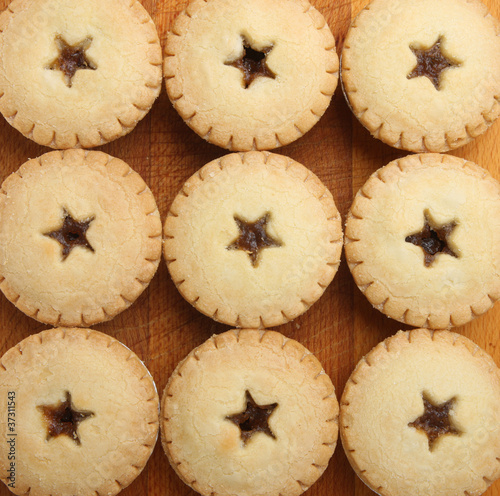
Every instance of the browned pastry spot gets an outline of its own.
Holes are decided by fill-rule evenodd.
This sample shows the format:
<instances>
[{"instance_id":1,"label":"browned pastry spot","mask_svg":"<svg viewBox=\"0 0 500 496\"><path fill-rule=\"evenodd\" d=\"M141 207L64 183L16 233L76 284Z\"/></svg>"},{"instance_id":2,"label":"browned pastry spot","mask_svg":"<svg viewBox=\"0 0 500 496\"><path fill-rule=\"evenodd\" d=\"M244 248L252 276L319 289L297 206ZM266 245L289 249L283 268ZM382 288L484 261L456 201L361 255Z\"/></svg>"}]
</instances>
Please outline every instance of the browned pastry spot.
<instances>
[{"instance_id":1,"label":"browned pastry spot","mask_svg":"<svg viewBox=\"0 0 500 496\"><path fill-rule=\"evenodd\" d=\"M427 77L433 84L436 89L440 91L441 74L447 69L454 67L459 67L461 64L446 57L441 50L441 46L443 39L441 35L431 48L418 48L414 45L410 45L410 48L416 57L417 59L417 65L407 77L409 79L420 77Z\"/></svg>"},{"instance_id":2,"label":"browned pastry spot","mask_svg":"<svg viewBox=\"0 0 500 496\"><path fill-rule=\"evenodd\" d=\"M51 232L45 233L43 234L58 241L62 247L62 260L64 261L68 256L73 248L77 246L80 246L94 252L93 248L87 240L86 233L90 224L94 220L94 216L81 222L73 219L66 209L63 209L63 222L60 228Z\"/></svg>"},{"instance_id":3,"label":"browned pastry spot","mask_svg":"<svg viewBox=\"0 0 500 496\"><path fill-rule=\"evenodd\" d=\"M450 418L450 411L454 404L455 397L440 405L433 404L424 393L422 397L424 405L424 413L414 421L408 424L411 427L415 428L424 432L428 438L429 450L432 451L434 447L434 444L439 437L447 434L460 435L461 433L453 424Z\"/></svg>"},{"instance_id":4,"label":"browned pastry spot","mask_svg":"<svg viewBox=\"0 0 500 496\"><path fill-rule=\"evenodd\" d=\"M227 247L228 250L233 250L237 249L247 252L251 260L253 266L257 267L258 258L260 251L265 248L272 247L280 247L282 244L268 235L266 231L266 227L270 216L269 212L254 222L248 222L236 216L233 217L238 226L240 233L238 238Z\"/></svg>"},{"instance_id":5,"label":"browned pastry spot","mask_svg":"<svg viewBox=\"0 0 500 496\"><path fill-rule=\"evenodd\" d=\"M240 413L227 416L226 419L231 421L240 427L241 437L245 446L250 439L256 432L262 432L276 440L276 437L268 425L269 418L279 403L275 403L267 405L258 405L254 400L248 390L246 390L246 410Z\"/></svg>"},{"instance_id":6,"label":"browned pastry spot","mask_svg":"<svg viewBox=\"0 0 500 496\"><path fill-rule=\"evenodd\" d=\"M97 66L87 57L86 52L92 42L92 37L89 36L82 41L74 45L69 45L60 34L55 39L59 54L47 67L49 70L59 70L63 72L66 84L68 87L72 87L72 80L77 70L83 69L96 70Z\"/></svg>"},{"instance_id":7,"label":"browned pastry spot","mask_svg":"<svg viewBox=\"0 0 500 496\"><path fill-rule=\"evenodd\" d=\"M448 237L453 231L457 224L455 221L451 222L440 227L433 226L430 218L429 211L424 211L424 226L422 230L406 237L405 241L421 247L424 253L424 263L427 268L432 264L439 253L446 254L458 258L458 256L448 245Z\"/></svg>"},{"instance_id":8,"label":"browned pastry spot","mask_svg":"<svg viewBox=\"0 0 500 496\"><path fill-rule=\"evenodd\" d=\"M275 78L275 74L267 67L267 55L272 50L273 46L266 47L259 51L252 48L250 44L245 37L242 37L243 45L243 55L238 59L225 62L225 65L229 65L242 71L244 84L244 88L248 88L255 79L259 77L267 77L273 79Z\"/></svg>"},{"instance_id":9,"label":"browned pastry spot","mask_svg":"<svg viewBox=\"0 0 500 496\"><path fill-rule=\"evenodd\" d=\"M93 416L95 413L88 411L81 411L75 410L72 404L70 391L66 391L66 400L55 405L46 405L38 406L42 413L47 427L47 440L60 435L66 435L72 439L77 445L81 444L77 431L80 423L86 419Z\"/></svg>"}]
</instances>

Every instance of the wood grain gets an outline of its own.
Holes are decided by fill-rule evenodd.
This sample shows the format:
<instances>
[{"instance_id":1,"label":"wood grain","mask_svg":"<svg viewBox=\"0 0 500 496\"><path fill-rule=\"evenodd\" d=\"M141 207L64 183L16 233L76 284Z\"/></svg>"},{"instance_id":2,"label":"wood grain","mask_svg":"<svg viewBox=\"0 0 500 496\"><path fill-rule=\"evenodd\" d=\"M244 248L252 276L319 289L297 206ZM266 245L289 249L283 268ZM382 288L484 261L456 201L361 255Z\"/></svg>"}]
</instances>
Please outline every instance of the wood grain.
<instances>
[{"instance_id":1,"label":"wood grain","mask_svg":"<svg viewBox=\"0 0 500 496\"><path fill-rule=\"evenodd\" d=\"M355 286L344 260L338 274L321 299L304 315L278 329L287 336L298 340L317 356L332 379L340 396L346 381L358 360L377 343L403 327L374 310ZM161 392L175 366L189 351L212 335L228 328L200 314L184 301L175 288L163 261L149 288L132 307L110 322L94 327L117 338L135 351L145 362L151 371ZM225 151L204 142L185 125L173 109L163 89L152 110L131 134L99 149L126 161L141 174L156 196L161 215L164 219L171 202L185 180L208 161L223 155ZM315 172L331 190L341 213L344 217L355 193L373 171L397 157L405 155L375 140L353 119L339 88L329 108L317 126L298 141L277 151L303 163ZM181 482L170 467L159 442L146 468L136 481L121 493L125 496L165 495L170 496L197 494ZM339 444L328 468L323 476L308 492L309 496L366 496L374 494L360 482L351 469ZM49 151L27 140L0 118L1 181L25 161ZM30 334L48 328L23 315L0 294L0 350L1 354ZM487 133L453 154L476 161L500 179L500 123L496 123ZM366 4L368 0L311 0L328 21L340 50L351 20ZM500 304L493 311L456 330L477 342L500 363L500 349L497 345ZM163 44L174 17L187 4L186 0L143 0L143 4L155 21ZM500 3L496 0L484 0L494 15L500 18ZM488 496L500 496L500 480L484 494ZM7 496L10 492L1 484L0 496ZM0 8L5 9L10 0L0 0Z\"/></svg>"}]
</instances>

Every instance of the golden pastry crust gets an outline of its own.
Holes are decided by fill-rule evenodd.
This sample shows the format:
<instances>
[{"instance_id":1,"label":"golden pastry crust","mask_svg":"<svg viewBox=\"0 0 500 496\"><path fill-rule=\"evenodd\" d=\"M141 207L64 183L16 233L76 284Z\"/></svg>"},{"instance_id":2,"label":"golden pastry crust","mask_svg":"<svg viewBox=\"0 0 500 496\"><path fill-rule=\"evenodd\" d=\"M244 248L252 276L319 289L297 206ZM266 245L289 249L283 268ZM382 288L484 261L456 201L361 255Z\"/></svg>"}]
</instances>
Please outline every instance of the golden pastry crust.
<instances>
[{"instance_id":1,"label":"golden pastry crust","mask_svg":"<svg viewBox=\"0 0 500 496\"><path fill-rule=\"evenodd\" d=\"M69 150L50 152L27 162L5 180L0 191L0 288L8 299L26 314L44 323L68 326L87 326L110 319L130 306L149 284L157 269L161 255L161 221L154 197L142 178L123 161L98 151ZM92 249L81 246L74 247L65 259L61 243L48 234L61 228L66 211L74 220L90 222L85 236Z\"/></svg>"},{"instance_id":2,"label":"golden pastry crust","mask_svg":"<svg viewBox=\"0 0 500 496\"><path fill-rule=\"evenodd\" d=\"M500 372L492 358L469 339L452 332L418 329L405 332L401 331L378 345L360 361L348 382L341 399L339 428L343 446L350 462L359 477L373 490L383 496L453 496L460 494L479 496L500 476ZM425 396L438 406L453 399L448 418L458 433L441 435L430 449L427 433L409 425L424 413L423 400Z\"/></svg>"},{"instance_id":3,"label":"golden pastry crust","mask_svg":"<svg viewBox=\"0 0 500 496\"><path fill-rule=\"evenodd\" d=\"M300 344L274 331L232 330L211 338L194 350L179 364L169 380L162 397L161 429L163 446L172 466L184 482L203 495L278 496L299 495L314 483L326 468L336 446L338 405L333 385L317 359ZM225 417L245 410L245 391L249 391L258 405L278 403L268 420L268 424L275 438L261 432L255 433L245 445L242 440L239 427Z\"/></svg>"},{"instance_id":4,"label":"golden pastry crust","mask_svg":"<svg viewBox=\"0 0 500 496\"><path fill-rule=\"evenodd\" d=\"M172 278L182 295L201 312L225 324L251 328L275 326L296 318L318 300L336 273L340 262L342 243L341 218L330 192L313 173L297 162L284 156L267 152L249 152L242 154L230 154L207 164L188 180L172 204L164 226L164 254ZM261 249L255 266L248 253L231 247L239 235L237 217L251 223L267 217L266 233L280 245Z\"/></svg>"},{"instance_id":5,"label":"golden pastry crust","mask_svg":"<svg viewBox=\"0 0 500 496\"><path fill-rule=\"evenodd\" d=\"M90 329L56 328L30 336L8 351L0 360L0 434L4 440L14 438L12 451L7 441L0 444L0 471L2 480L14 494L94 496L98 494L114 495L133 481L143 469L155 446L158 430L159 399L153 379L145 366L134 353L114 338ZM41 406L53 406L64 400L68 391L71 396L72 409L93 413L76 427L80 444L65 434L48 439L48 431ZM9 480L11 463L14 463L15 481ZM15 413L8 417L7 411ZM9 460L9 454L16 457Z\"/></svg>"},{"instance_id":6,"label":"golden pastry crust","mask_svg":"<svg viewBox=\"0 0 500 496\"><path fill-rule=\"evenodd\" d=\"M233 151L266 150L287 144L300 137L315 125L327 108L337 85L339 65L333 36L323 16L305 0L208 0L192 0L184 11L177 17L169 34L165 52L164 71L168 95L181 117L199 135L210 142ZM276 77L258 77L245 89L242 71L228 64L243 55L244 39L252 49L259 51L270 50L266 58L267 66Z\"/></svg>"},{"instance_id":7,"label":"golden pastry crust","mask_svg":"<svg viewBox=\"0 0 500 496\"><path fill-rule=\"evenodd\" d=\"M342 83L349 103L355 115L373 136L394 147L416 152L442 152L462 146L484 132L500 114L500 23L488 13L486 7L478 0L384 0L373 0L357 17L347 35L342 55ZM460 66L442 71L439 89L435 88L429 77L408 78L416 66L417 59L411 48L428 49L432 46L441 39L441 52L452 62Z\"/></svg>"},{"instance_id":8,"label":"golden pastry crust","mask_svg":"<svg viewBox=\"0 0 500 496\"><path fill-rule=\"evenodd\" d=\"M160 92L162 76L161 72L162 56L158 35L154 24L149 15L138 0L94 0L76 3L71 0L14 0L0 17L0 111L11 125L27 137L42 145L60 149L76 147L88 148L98 146L127 134L147 113ZM73 45L84 43L86 60L95 70L77 70L69 84L65 79L64 72L53 67L60 52L58 43Z\"/></svg>"},{"instance_id":9,"label":"golden pastry crust","mask_svg":"<svg viewBox=\"0 0 500 496\"><path fill-rule=\"evenodd\" d=\"M416 327L439 329L462 325L491 308L500 295L500 185L486 170L473 163L453 156L434 154L410 155L392 162L374 173L357 194L347 217L345 243L346 258L356 283L374 307L392 318ZM435 231L444 226L451 225L451 232L447 237L447 244L454 254L438 253L429 266L425 264L424 248L407 241L407 237L422 231L426 217Z\"/></svg>"}]
</instances>

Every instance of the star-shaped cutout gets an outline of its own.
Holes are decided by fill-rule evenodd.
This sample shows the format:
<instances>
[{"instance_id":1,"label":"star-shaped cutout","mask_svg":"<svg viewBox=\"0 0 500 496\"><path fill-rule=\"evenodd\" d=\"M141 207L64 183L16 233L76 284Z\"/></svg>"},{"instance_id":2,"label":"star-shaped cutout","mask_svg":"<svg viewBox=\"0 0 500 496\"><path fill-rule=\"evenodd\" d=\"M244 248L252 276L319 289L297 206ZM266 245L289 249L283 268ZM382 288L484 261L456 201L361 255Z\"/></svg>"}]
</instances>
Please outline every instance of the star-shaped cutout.
<instances>
[{"instance_id":1,"label":"star-shaped cutout","mask_svg":"<svg viewBox=\"0 0 500 496\"><path fill-rule=\"evenodd\" d=\"M66 399L54 405L47 405L37 406L42 413L47 429L47 440L60 435L66 435L72 439L77 445L81 444L78 434L78 427L81 422L95 415L90 411L80 411L75 409L72 403L70 391L66 391Z\"/></svg>"},{"instance_id":2,"label":"star-shaped cutout","mask_svg":"<svg viewBox=\"0 0 500 496\"><path fill-rule=\"evenodd\" d=\"M435 404L423 393L424 413L414 421L407 425L423 432L428 436L428 442L429 450L432 451L434 447L434 443L443 435L459 435L462 433L454 426L450 416L450 412L455 402L455 398L452 398L446 402L438 405Z\"/></svg>"},{"instance_id":3,"label":"star-shaped cutout","mask_svg":"<svg viewBox=\"0 0 500 496\"><path fill-rule=\"evenodd\" d=\"M270 70L267 64L267 56L273 47L272 45L259 50L254 49L245 37L242 37L243 49L243 54L238 59L226 61L224 65L229 65L242 71L244 87L248 88L255 79L259 77L267 77L273 79L275 78L275 74Z\"/></svg>"},{"instance_id":4,"label":"star-shaped cutout","mask_svg":"<svg viewBox=\"0 0 500 496\"><path fill-rule=\"evenodd\" d=\"M61 244L62 248L62 260L64 261L75 246L80 246L94 252L93 248L87 240L86 233L90 224L94 219L94 217L81 221L77 221L68 213L66 209L63 209L63 221L61 226L59 229L43 234L46 236L53 238Z\"/></svg>"},{"instance_id":5,"label":"star-shaped cutout","mask_svg":"<svg viewBox=\"0 0 500 496\"><path fill-rule=\"evenodd\" d=\"M410 235L405 238L405 241L413 244L422 248L424 255L424 263L426 267L429 267L440 253L449 255L458 258L458 255L452 250L448 244L448 238L451 234L457 225L455 221L439 226L432 222L429 212L425 210L424 215L424 226L421 231Z\"/></svg>"},{"instance_id":6,"label":"star-shaped cutout","mask_svg":"<svg viewBox=\"0 0 500 496\"><path fill-rule=\"evenodd\" d=\"M96 70L97 68L94 62L87 57L86 53L92 42L92 37L89 36L82 41L73 45L68 44L62 36L58 35L55 39L56 46L59 52L58 56L47 66L47 69L62 71L67 86L72 88L72 80L75 74L79 70Z\"/></svg>"},{"instance_id":7,"label":"star-shaped cutout","mask_svg":"<svg viewBox=\"0 0 500 496\"><path fill-rule=\"evenodd\" d=\"M414 46L410 45L410 48L417 59L417 65L407 77L409 79L426 76L433 84L436 89L440 91L440 84L443 71L454 67L458 67L462 64L447 57L443 54L441 46L443 41L443 37L439 37L435 44L429 48L417 48Z\"/></svg>"},{"instance_id":8,"label":"star-shaped cutout","mask_svg":"<svg viewBox=\"0 0 500 496\"><path fill-rule=\"evenodd\" d=\"M250 258L252 264L255 268L258 263L258 258L261 250L271 247L278 247L283 246L281 242L273 238L267 234L266 227L270 217L269 213L266 214L254 222L248 222L236 216L233 217L240 231L239 237L226 248L229 250L241 250L247 252Z\"/></svg>"},{"instance_id":9,"label":"star-shaped cutout","mask_svg":"<svg viewBox=\"0 0 500 496\"><path fill-rule=\"evenodd\" d=\"M245 393L246 403L246 407L243 412L227 416L226 419L231 421L240 427L241 438L245 446L252 436L258 432L262 432L276 440L276 437L270 428L268 423L271 416L278 404L276 403L265 405L258 405L254 400L247 389Z\"/></svg>"}]
</instances>

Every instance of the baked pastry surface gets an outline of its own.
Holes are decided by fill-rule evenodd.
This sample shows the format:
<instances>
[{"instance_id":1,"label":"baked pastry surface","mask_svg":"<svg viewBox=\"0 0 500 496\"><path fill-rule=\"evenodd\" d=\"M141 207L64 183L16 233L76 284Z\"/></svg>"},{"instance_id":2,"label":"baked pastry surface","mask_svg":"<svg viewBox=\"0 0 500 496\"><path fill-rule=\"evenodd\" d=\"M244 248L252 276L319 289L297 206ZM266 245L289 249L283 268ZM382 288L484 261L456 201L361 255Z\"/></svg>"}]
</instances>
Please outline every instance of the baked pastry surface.
<instances>
[{"instance_id":1,"label":"baked pastry surface","mask_svg":"<svg viewBox=\"0 0 500 496\"><path fill-rule=\"evenodd\" d=\"M335 275L339 265L342 245L342 229L340 216L330 192L312 172L297 162L284 156L267 152L248 152L244 154L230 154L207 164L188 180L173 202L164 225L164 254L172 278L182 295L201 312L225 324L251 328L275 326L293 319L307 310L322 294Z\"/></svg>"},{"instance_id":2,"label":"baked pastry surface","mask_svg":"<svg viewBox=\"0 0 500 496\"><path fill-rule=\"evenodd\" d=\"M458 494L481 495L500 475L500 433L498 429L500 418L500 373L492 358L469 339L453 332L418 329L405 332L401 331L378 345L360 361L348 381L342 397L339 427L343 446L349 461L360 478L374 491L383 496L454 496Z\"/></svg>"},{"instance_id":3,"label":"baked pastry surface","mask_svg":"<svg viewBox=\"0 0 500 496\"><path fill-rule=\"evenodd\" d=\"M0 376L0 434L4 440L0 446L0 466L1 478L15 494L94 496L98 494L114 495L133 481L143 469L153 450L158 432L158 397L153 379L145 366L133 352L114 338L91 329L57 328L32 335L9 350L1 359Z\"/></svg>"},{"instance_id":4,"label":"baked pastry surface","mask_svg":"<svg viewBox=\"0 0 500 496\"><path fill-rule=\"evenodd\" d=\"M342 81L347 99L355 115L373 136L394 147L416 152L443 152L463 145L484 132L500 114L500 22L488 14L486 6L478 0L373 0L355 19L346 38L342 55Z\"/></svg>"},{"instance_id":5,"label":"baked pastry surface","mask_svg":"<svg viewBox=\"0 0 500 496\"><path fill-rule=\"evenodd\" d=\"M14 0L0 16L0 111L12 126L39 144L60 149L76 147L89 148L104 144L129 133L147 113L160 92L162 77L161 69L162 53L156 28L149 15L138 0L88 0L82 3L69 0Z\"/></svg>"},{"instance_id":6,"label":"baked pastry surface","mask_svg":"<svg viewBox=\"0 0 500 496\"><path fill-rule=\"evenodd\" d=\"M19 170L5 179L0 194L0 288L8 299L26 314L44 323L69 326L87 326L110 319L130 306L145 289L156 272L161 256L161 221L154 197L143 179L124 162L102 152L77 150L50 152L23 164Z\"/></svg>"},{"instance_id":7,"label":"baked pastry surface","mask_svg":"<svg viewBox=\"0 0 500 496\"><path fill-rule=\"evenodd\" d=\"M337 85L339 67L334 38L321 13L304 0L193 0L175 21L169 34L165 51L164 73L168 95L184 121L199 135L210 142L233 151L266 150L287 144L300 137L316 124L327 108Z\"/></svg>"},{"instance_id":8,"label":"baked pastry surface","mask_svg":"<svg viewBox=\"0 0 500 496\"><path fill-rule=\"evenodd\" d=\"M374 173L357 194L348 214L346 224L345 251L348 264L357 285L375 307L390 317L413 326L439 329L462 325L491 308L500 295L500 185L486 170L471 162L447 155L423 154L409 156L392 162Z\"/></svg>"},{"instance_id":9,"label":"baked pastry surface","mask_svg":"<svg viewBox=\"0 0 500 496\"><path fill-rule=\"evenodd\" d=\"M183 481L204 496L212 494L249 496L260 495L288 496L301 494L317 480L326 468L336 446L338 405L333 386L318 360L300 344L274 331L232 330L211 338L194 350L179 364L169 380L162 397L161 429L163 446L172 466ZM266 414L266 419L240 417L249 411L248 402L255 404L253 408Z\"/></svg>"}]
</instances>

